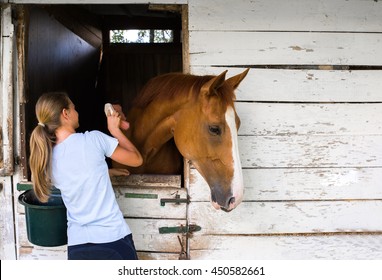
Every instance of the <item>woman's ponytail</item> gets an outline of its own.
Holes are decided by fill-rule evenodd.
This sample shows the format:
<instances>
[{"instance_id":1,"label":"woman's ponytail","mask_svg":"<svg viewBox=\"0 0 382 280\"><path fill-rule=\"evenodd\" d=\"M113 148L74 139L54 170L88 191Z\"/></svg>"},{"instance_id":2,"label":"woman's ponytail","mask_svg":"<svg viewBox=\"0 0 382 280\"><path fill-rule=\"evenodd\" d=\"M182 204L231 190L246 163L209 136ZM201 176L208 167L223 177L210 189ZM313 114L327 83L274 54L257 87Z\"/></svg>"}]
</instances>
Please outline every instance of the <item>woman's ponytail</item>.
<instances>
[{"instance_id":1,"label":"woman's ponytail","mask_svg":"<svg viewBox=\"0 0 382 280\"><path fill-rule=\"evenodd\" d=\"M33 185L36 196L41 202L47 202L51 192L52 183L51 182L51 169L52 147L52 141L48 134L43 126L37 125L33 131L30 138L30 150L31 152L29 160L32 176Z\"/></svg>"},{"instance_id":2,"label":"woman's ponytail","mask_svg":"<svg viewBox=\"0 0 382 280\"><path fill-rule=\"evenodd\" d=\"M31 135L30 140L30 156L29 161L31 172L34 191L38 199L42 202L47 202L51 193L52 185L52 153L56 138L55 133L57 128L61 125L60 116L62 111L69 108L70 100L67 94L63 92L59 92L55 93L47 93L42 95L36 103L36 115L38 122Z\"/></svg>"}]
</instances>

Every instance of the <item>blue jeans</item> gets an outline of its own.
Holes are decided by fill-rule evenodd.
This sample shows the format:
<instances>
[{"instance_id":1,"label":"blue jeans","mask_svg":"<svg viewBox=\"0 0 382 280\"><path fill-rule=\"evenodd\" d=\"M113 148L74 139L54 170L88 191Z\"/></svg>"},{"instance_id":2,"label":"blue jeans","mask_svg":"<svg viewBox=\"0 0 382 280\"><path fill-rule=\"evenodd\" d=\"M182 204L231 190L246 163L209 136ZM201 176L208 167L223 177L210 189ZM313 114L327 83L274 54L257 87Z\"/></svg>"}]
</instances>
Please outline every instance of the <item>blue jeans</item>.
<instances>
[{"instance_id":1,"label":"blue jeans","mask_svg":"<svg viewBox=\"0 0 382 280\"><path fill-rule=\"evenodd\" d=\"M132 234L130 234L125 237L119 240L113 242L96 244L97 243L89 243L71 246L68 246L68 260L136 260L138 259L134 243L132 238Z\"/></svg>"}]
</instances>

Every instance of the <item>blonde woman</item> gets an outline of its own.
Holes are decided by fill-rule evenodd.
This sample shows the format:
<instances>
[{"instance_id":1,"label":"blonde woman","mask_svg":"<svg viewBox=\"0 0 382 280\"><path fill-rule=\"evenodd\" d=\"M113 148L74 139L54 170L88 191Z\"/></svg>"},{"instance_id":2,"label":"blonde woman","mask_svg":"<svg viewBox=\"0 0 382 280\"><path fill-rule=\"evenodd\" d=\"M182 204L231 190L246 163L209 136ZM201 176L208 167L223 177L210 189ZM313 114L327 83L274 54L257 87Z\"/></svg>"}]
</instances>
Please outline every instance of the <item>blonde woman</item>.
<instances>
[{"instance_id":1,"label":"blonde woman","mask_svg":"<svg viewBox=\"0 0 382 280\"><path fill-rule=\"evenodd\" d=\"M135 167L142 164L142 158L140 153L126 137L120 127L126 127L126 122L123 126L120 116L117 112L107 116L108 129L112 137L99 131L76 133L79 123L78 114L74 105L65 92L43 94L36 103L36 115L38 123L31 135L30 142L31 155L30 162L34 191L38 199L44 203L49 199L52 185L60 190L65 205L67 209L68 227L68 259L137 259L131 231L125 221L116 201L108 172L108 167L104 157L109 157L113 160L126 165Z\"/></svg>"}]
</instances>

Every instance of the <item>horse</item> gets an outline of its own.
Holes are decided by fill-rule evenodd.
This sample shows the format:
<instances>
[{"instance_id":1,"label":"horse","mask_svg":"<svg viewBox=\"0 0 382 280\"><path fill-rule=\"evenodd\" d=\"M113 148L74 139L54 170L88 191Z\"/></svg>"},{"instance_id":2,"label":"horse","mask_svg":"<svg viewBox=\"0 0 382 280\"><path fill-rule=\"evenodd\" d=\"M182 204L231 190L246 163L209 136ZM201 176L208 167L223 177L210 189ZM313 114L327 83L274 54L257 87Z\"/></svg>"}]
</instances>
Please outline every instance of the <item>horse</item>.
<instances>
[{"instance_id":1,"label":"horse","mask_svg":"<svg viewBox=\"0 0 382 280\"><path fill-rule=\"evenodd\" d=\"M189 74L175 73L166 74L155 77L148 81L134 101L127 115L127 119L131 128L125 132L127 136L143 155L143 165L137 168L129 168L131 173L140 174L178 174L182 173L183 157L190 161L203 177L210 187L211 197L211 202L215 209L230 211L242 202L243 192L243 185L242 170L239 155L237 134L240 124L240 119L235 111L234 102L236 98L234 91L247 74L249 69L228 79L225 78L227 70L216 76L209 75L199 76ZM121 168L123 166L112 166Z\"/></svg>"}]
</instances>

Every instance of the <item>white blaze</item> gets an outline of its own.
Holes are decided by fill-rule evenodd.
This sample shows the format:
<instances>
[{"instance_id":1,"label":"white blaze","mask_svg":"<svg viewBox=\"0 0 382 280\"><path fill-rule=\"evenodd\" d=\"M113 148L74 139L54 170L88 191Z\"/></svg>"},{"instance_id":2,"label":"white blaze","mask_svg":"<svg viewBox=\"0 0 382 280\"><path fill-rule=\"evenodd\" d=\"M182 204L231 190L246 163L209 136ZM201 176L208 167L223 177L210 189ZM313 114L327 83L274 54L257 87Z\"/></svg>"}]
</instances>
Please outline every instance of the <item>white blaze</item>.
<instances>
[{"instance_id":1,"label":"white blaze","mask_svg":"<svg viewBox=\"0 0 382 280\"><path fill-rule=\"evenodd\" d=\"M244 185L243 182L242 170L239 152L238 143L237 130L235 118L235 112L232 107L228 107L225 115L228 126L230 130L231 135L232 147L232 153L234 172L233 178L231 184L232 193L235 198L235 202L234 207L235 207L242 201Z\"/></svg>"}]
</instances>

